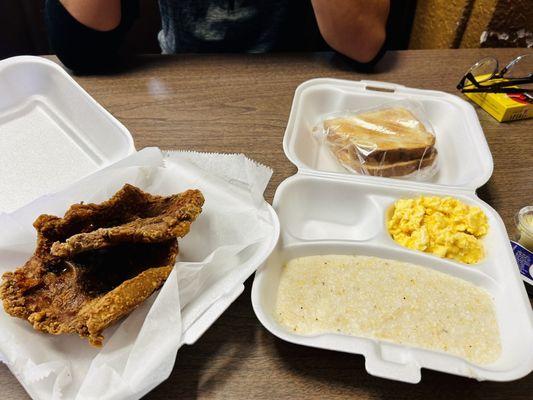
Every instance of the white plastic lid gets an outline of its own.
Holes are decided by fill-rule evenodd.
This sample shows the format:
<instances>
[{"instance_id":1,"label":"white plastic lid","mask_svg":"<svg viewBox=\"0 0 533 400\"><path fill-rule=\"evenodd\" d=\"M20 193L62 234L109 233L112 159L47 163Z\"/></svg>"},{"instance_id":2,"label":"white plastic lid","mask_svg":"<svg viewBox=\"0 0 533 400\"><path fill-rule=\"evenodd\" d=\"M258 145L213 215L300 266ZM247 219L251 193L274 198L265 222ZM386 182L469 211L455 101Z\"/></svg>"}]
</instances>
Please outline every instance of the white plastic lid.
<instances>
[{"instance_id":1,"label":"white plastic lid","mask_svg":"<svg viewBox=\"0 0 533 400\"><path fill-rule=\"evenodd\" d=\"M346 171L334 158L312 135L312 131L323 115L339 112L375 107L401 99L414 100L422 106L435 131L437 148L439 153L438 171L430 180L421 182L409 181L410 185L425 187L437 185L449 189L473 192L488 181L493 171L493 160L475 110L470 104L456 96L442 92L409 88L399 84L369 81L355 81L321 78L305 81L296 90L283 142L285 154L300 171L307 173L327 175L334 178L376 181L387 185L407 180L359 175Z\"/></svg>"},{"instance_id":2,"label":"white plastic lid","mask_svg":"<svg viewBox=\"0 0 533 400\"><path fill-rule=\"evenodd\" d=\"M84 91L60 66L48 60L37 57L23 56L0 61L0 212L10 212L42 195L53 192L89 174L121 159L135 151L133 140L128 130Z\"/></svg>"}]
</instances>

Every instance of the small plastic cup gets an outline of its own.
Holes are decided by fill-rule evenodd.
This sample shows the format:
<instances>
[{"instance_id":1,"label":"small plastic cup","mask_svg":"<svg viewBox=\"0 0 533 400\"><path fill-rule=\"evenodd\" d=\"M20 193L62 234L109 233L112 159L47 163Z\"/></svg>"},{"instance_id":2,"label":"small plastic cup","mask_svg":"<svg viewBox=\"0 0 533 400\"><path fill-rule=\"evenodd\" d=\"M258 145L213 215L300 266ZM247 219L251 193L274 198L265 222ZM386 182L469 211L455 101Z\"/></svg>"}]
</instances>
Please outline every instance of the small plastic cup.
<instances>
[{"instance_id":1,"label":"small plastic cup","mask_svg":"<svg viewBox=\"0 0 533 400\"><path fill-rule=\"evenodd\" d=\"M533 206L526 206L519 211L515 216L515 220L517 228L517 234L516 241L525 248L529 250L529 251L533 251Z\"/></svg>"}]
</instances>

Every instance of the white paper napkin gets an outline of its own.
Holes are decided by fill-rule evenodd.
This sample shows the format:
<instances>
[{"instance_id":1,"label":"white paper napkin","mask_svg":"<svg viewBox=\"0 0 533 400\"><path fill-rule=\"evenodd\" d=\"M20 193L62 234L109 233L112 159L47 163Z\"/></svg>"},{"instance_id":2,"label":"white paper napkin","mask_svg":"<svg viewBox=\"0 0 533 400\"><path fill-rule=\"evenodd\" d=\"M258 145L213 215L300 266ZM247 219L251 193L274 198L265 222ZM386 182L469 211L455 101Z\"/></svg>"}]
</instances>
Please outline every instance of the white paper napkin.
<instances>
[{"instance_id":1,"label":"white paper napkin","mask_svg":"<svg viewBox=\"0 0 533 400\"><path fill-rule=\"evenodd\" d=\"M51 336L35 331L27 322L0 311L0 361L4 361L34 399L138 399L168 377L173 367L177 351L182 343L182 334L188 329L194 329L194 322L213 304L243 282L260 265L254 265L258 249L275 240L277 226L262 195L271 175L271 170L240 155L205 154L190 152L169 152L164 154L158 149L149 147L114 165L92 175L56 194L45 196L10 214L0 214L0 274L23 265L34 251L36 235L31 223L42 213L62 215L71 204L79 202L100 202L110 197L127 182L151 193L167 195L191 188L201 189L206 200L202 213L192 226L191 231L180 243L180 253L175 268L161 289L120 323L106 330L104 348L96 349L74 335Z\"/></svg>"}]
</instances>

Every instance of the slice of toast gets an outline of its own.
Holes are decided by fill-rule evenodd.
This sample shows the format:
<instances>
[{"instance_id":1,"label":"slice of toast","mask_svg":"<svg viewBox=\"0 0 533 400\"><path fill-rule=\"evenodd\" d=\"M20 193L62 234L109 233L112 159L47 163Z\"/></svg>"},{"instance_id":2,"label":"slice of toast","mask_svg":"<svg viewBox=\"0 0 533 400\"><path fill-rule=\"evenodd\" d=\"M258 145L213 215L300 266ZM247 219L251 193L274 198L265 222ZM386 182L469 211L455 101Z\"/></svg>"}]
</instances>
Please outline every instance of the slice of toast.
<instances>
[{"instance_id":1,"label":"slice of toast","mask_svg":"<svg viewBox=\"0 0 533 400\"><path fill-rule=\"evenodd\" d=\"M392 163L370 161L362 163L360 159L355 158L345 149L338 150L335 154L340 163L346 168L360 174L366 175L386 177L396 177L408 175L420 169L426 168L434 164L436 160L438 152L435 148L432 148L425 156L419 159L403 161L399 161Z\"/></svg>"},{"instance_id":2,"label":"slice of toast","mask_svg":"<svg viewBox=\"0 0 533 400\"><path fill-rule=\"evenodd\" d=\"M389 163L421 159L435 144L435 138L413 114L407 108L395 107L355 115L350 117L329 119L324 122L324 128L327 132L327 141L337 150L353 147L354 156L357 151L359 160L363 155L366 160L382 163L385 159Z\"/></svg>"}]
</instances>

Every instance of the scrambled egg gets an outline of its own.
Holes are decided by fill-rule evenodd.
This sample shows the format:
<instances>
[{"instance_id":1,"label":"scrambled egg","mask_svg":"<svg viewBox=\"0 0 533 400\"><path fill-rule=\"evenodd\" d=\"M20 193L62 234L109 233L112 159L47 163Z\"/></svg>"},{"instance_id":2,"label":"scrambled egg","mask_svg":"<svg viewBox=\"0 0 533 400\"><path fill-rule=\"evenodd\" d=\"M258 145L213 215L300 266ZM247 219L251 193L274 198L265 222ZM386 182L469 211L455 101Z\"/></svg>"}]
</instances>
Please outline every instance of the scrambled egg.
<instances>
[{"instance_id":1,"label":"scrambled egg","mask_svg":"<svg viewBox=\"0 0 533 400\"><path fill-rule=\"evenodd\" d=\"M395 202L393 213L387 224L388 229L394 240L405 247L430 253L444 258L448 258L469 264L478 263L484 256L484 248L480 239L488 232L488 222L487 217L479 207L466 205L457 199L450 197L422 196L414 199L401 199Z\"/></svg>"}]
</instances>

